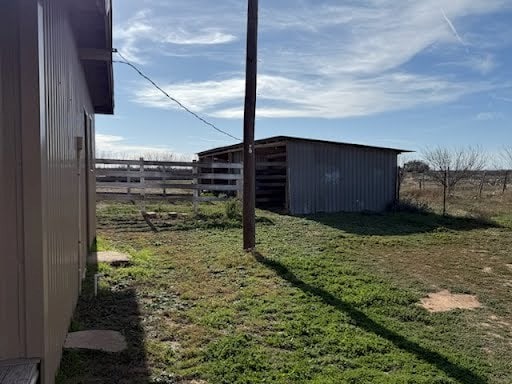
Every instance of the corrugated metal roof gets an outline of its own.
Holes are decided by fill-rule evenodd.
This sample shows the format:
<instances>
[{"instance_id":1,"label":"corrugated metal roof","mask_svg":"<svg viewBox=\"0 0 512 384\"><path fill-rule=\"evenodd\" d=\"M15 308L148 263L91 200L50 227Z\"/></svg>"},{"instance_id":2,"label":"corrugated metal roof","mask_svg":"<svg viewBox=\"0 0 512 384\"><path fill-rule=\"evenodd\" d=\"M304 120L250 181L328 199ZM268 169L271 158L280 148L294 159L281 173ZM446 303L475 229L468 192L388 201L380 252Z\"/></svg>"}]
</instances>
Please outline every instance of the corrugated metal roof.
<instances>
[{"instance_id":1,"label":"corrugated metal roof","mask_svg":"<svg viewBox=\"0 0 512 384\"><path fill-rule=\"evenodd\" d=\"M257 140L255 142L256 147L268 144L275 144L291 142L297 142L320 143L326 144L364 148L404 153L413 152L413 151L402 149L373 146L342 142L338 142L315 139L303 138L288 136L275 136L273 137ZM243 143L235 144L235 145L220 147L198 153L198 156L206 156L229 152L240 151L243 147Z\"/></svg>"}]
</instances>

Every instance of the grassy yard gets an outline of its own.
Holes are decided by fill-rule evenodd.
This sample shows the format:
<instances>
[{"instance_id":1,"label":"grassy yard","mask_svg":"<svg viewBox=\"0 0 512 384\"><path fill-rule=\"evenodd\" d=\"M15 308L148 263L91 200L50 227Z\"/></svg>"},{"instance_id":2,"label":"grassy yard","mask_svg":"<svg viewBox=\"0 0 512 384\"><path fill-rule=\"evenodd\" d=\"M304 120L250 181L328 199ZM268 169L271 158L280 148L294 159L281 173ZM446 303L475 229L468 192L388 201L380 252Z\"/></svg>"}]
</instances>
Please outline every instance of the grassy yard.
<instances>
[{"instance_id":1,"label":"grassy yard","mask_svg":"<svg viewBox=\"0 0 512 384\"><path fill-rule=\"evenodd\" d=\"M91 269L71 329L113 329L125 334L129 349L119 355L67 350L64 355L58 383L320 383L447 383L512 383L512 216L507 209L493 211L493 221L463 216L444 218L435 214L395 213L380 215L339 214L300 218L259 211L257 253L251 255L241 251L240 220L225 218L223 205L203 205L197 218L188 205L162 205L149 207L161 216L155 222L160 232L151 232L134 205L102 204L98 207L99 249L125 251L132 256L132 265L115 267L100 265L99 270L104 276L97 299L92 296ZM431 314L417 305L420 298L442 289L477 295L483 308ZM167 214L171 211L188 214L173 219ZM453 210L462 211L464 206L453 206Z\"/></svg>"}]
</instances>

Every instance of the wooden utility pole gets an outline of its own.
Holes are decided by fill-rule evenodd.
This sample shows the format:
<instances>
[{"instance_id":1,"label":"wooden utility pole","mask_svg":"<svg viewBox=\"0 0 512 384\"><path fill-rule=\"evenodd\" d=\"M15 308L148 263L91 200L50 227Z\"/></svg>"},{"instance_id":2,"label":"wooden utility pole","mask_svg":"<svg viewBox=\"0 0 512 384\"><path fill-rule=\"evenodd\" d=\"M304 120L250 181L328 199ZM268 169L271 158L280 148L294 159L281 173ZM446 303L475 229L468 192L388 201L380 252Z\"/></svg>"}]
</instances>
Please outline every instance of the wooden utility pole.
<instances>
[{"instance_id":1,"label":"wooden utility pole","mask_svg":"<svg viewBox=\"0 0 512 384\"><path fill-rule=\"evenodd\" d=\"M244 120L244 169L243 176L244 180L243 191L243 244L244 250L249 251L254 249L256 240L255 231L255 200L256 196L255 183L255 158L254 135L256 104L257 78L257 51L258 29L258 0L248 0L247 48L246 73L246 86Z\"/></svg>"}]
</instances>

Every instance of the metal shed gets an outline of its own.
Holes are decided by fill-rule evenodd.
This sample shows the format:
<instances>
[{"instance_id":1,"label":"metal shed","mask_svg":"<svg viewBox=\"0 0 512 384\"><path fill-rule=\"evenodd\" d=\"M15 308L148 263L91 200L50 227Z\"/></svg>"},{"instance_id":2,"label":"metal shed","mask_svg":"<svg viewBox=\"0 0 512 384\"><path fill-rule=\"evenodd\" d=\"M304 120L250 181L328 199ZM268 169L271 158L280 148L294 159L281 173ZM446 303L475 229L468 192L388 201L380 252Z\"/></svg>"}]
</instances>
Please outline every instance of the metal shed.
<instances>
[{"instance_id":1,"label":"metal shed","mask_svg":"<svg viewBox=\"0 0 512 384\"><path fill-rule=\"evenodd\" d=\"M398 155L409 151L400 149L376 147L372 146L283 136L277 136L255 141L257 167L256 174L256 184L257 206L265 208L271 207L285 210L296 215L326 212L341 212L382 211L397 199ZM243 161L243 145L240 144L208 150L198 154L200 161L212 160L216 161L237 162Z\"/></svg>"},{"instance_id":2,"label":"metal shed","mask_svg":"<svg viewBox=\"0 0 512 384\"><path fill-rule=\"evenodd\" d=\"M41 383L50 384L54 381L68 327L81 287L87 253L95 238L94 113L113 113L112 50L112 20L110 0L2 0L0 7L0 179L0 203L2 207L0 266L0 355L4 367L9 365L4 360L39 362Z\"/></svg>"}]
</instances>

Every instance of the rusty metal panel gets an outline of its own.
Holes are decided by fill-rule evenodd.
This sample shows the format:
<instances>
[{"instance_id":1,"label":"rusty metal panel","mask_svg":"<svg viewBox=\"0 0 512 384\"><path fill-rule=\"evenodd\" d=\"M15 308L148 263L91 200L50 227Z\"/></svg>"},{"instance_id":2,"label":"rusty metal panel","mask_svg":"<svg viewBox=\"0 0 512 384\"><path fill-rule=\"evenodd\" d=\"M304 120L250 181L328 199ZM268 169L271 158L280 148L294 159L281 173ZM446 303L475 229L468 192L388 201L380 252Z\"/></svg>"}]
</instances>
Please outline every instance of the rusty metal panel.
<instances>
[{"instance_id":1,"label":"rusty metal panel","mask_svg":"<svg viewBox=\"0 0 512 384\"><path fill-rule=\"evenodd\" d=\"M19 37L16 23L17 17L17 8L14 1L2 3L2 10L0 14L0 179L2 183L0 190L0 205L2 209L2 220L0 224L0 324L2 325L0 333L0 360L24 356L24 335L22 253L21 240L18 236L22 222L20 218L21 206L21 182L18 171L21 153L19 94L19 55L17 55L19 44Z\"/></svg>"},{"instance_id":2,"label":"rusty metal panel","mask_svg":"<svg viewBox=\"0 0 512 384\"><path fill-rule=\"evenodd\" d=\"M338 212L383 211L396 197L395 179L396 180L397 151L367 148L301 141L292 141L288 143L289 199L289 208L291 214L309 214L323 212Z\"/></svg>"}]
</instances>

